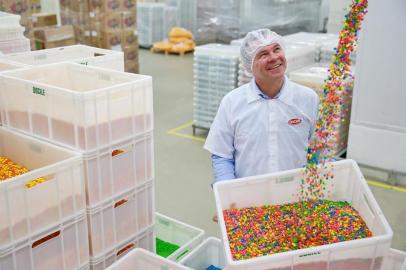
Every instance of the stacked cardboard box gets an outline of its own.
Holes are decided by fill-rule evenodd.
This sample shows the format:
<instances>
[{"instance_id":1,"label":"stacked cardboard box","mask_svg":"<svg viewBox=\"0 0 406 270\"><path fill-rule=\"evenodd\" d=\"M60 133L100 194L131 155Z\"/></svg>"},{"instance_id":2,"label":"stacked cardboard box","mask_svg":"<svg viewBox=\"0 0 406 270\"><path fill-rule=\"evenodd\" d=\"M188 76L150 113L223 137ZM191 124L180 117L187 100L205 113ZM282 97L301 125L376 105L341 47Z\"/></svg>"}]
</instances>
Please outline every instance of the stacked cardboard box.
<instances>
[{"instance_id":1,"label":"stacked cardboard box","mask_svg":"<svg viewBox=\"0 0 406 270\"><path fill-rule=\"evenodd\" d=\"M71 24L74 26L74 31L78 41L80 43L102 48L123 51L125 55L125 71L138 73L138 36L136 30L136 0L60 0L61 18L62 25Z\"/></svg>"},{"instance_id":2,"label":"stacked cardboard box","mask_svg":"<svg viewBox=\"0 0 406 270\"><path fill-rule=\"evenodd\" d=\"M51 48L66 46L76 44L74 29L71 25L57 26L57 18L56 14L46 13L34 13L31 17L32 24L33 30L33 46L31 46L33 50L37 50Z\"/></svg>"}]
</instances>

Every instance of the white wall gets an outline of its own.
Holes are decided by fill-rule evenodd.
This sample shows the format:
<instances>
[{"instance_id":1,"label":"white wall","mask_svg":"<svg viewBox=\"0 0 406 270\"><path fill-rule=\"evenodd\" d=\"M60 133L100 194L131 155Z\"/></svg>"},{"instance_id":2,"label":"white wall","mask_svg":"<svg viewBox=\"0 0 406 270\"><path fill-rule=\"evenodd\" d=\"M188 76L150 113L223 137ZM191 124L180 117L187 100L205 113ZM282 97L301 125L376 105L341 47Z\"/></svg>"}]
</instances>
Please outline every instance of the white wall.
<instances>
[{"instance_id":1,"label":"white wall","mask_svg":"<svg viewBox=\"0 0 406 270\"><path fill-rule=\"evenodd\" d=\"M359 48L357 54L356 76L353 100L347 157L354 159L359 163L391 171L406 173L406 15L406 0L370 0L367 14L362 27L363 29L359 41Z\"/></svg>"}]
</instances>

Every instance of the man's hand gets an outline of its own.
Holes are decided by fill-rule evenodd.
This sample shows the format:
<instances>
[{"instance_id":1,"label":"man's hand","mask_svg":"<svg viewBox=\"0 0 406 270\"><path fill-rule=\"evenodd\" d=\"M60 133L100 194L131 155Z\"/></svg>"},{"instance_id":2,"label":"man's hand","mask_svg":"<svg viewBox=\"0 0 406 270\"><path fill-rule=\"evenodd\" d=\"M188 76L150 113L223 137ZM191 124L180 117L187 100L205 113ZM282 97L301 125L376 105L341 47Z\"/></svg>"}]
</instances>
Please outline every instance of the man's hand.
<instances>
[{"instance_id":1,"label":"man's hand","mask_svg":"<svg viewBox=\"0 0 406 270\"><path fill-rule=\"evenodd\" d=\"M213 222L218 223L218 219L217 214L215 214L212 219ZM232 203L230 206L230 209L232 209L236 208L236 203Z\"/></svg>"}]
</instances>

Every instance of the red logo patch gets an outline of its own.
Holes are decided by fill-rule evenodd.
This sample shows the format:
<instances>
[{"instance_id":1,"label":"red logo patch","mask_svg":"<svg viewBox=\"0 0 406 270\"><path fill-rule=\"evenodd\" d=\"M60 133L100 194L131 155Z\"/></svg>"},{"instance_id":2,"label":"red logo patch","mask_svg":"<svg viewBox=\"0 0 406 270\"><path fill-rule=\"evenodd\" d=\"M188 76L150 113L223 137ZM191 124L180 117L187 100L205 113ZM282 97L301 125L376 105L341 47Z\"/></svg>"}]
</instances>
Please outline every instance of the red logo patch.
<instances>
[{"instance_id":1,"label":"red logo patch","mask_svg":"<svg viewBox=\"0 0 406 270\"><path fill-rule=\"evenodd\" d=\"M290 125L297 125L301 123L303 121L299 118L293 118L289 120L288 123Z\"/></svg>"}]
</instances>

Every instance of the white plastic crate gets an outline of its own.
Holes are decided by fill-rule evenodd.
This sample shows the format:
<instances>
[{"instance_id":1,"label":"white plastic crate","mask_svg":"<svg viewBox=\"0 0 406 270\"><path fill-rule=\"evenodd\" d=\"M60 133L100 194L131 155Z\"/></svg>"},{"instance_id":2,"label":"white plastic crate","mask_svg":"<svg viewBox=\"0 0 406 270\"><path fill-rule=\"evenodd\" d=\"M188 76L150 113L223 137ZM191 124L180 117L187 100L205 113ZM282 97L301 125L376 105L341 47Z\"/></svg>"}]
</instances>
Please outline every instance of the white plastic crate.
<instances>
[{"instance_id":1,"label":"white plastic crate","mask_svg":"<svg viewBox=\"0 0 406 270\"><path fill-rule=\"evenodd\" d=\"M383 264L381 268L383 270L406 270L406 252L394 249L390 249L388 253L385 257Z\"/></svg>"},{"instance_id":2,"label":"white plastic crate","mask_svg":"<svg viewBox=\"0 0 406 270\"><path fill-rule=\"evenodd\" d=\"M89 228L90 256L95 257L100 256L132 236L136 235L154 224L154 190L153 181L142 186L115 197L105 203L93 208L88 208L87 213Z\"/></svg>"},{"instance_id":3,"label":"white plastic crate","mask_svg":"<svg viewBox=\"0 0 406 270\"><path fill-rule=\"evenodd\" d=\"M19 25L12 27L3 27L3 25L0 25L0 42L3 41L8 41L23 38L24 36L24 34L25 28Z\"/></svg>"},{"instance_id":4,"label":"white plastic crate","mask_svg":"<svg viewBox=\"0 0 406 270\"><path fill-rule=\"evenodd\" d=\"M5 27L14 27L20 25L20 15L13 14L0 11L0 26Z\"/></svg>"},{"instance_id":5,"label":"white plastic crate","mask_svg":"<svg viewBox=\"0 0 406 270\"><path fill-rule=\"evenodd\" d=\"M190 270L190 269L177 263L171 261L167 259L163 258L145 250L140 248L136 248L121 259L109 267L108 270L130 270L137 269L160 270Z\"/></svg>"},{"instance_id":6,"label":"white plastic crate","mask_svg":"<svg viewBox=\"0 0 406 270\"><path fill-rule=\"evenodd\" d=\"M83 166L81 157L78 153L72 152L4 128L0 128L0 155L8 158L20 165L24 166L30 170L26 173L0 182L0 250L17 241L70 218L84 212L85 208L85 195L83 181ZM25 183L43 176L47 181L32 187L28 188Z\"/></svg>"},{"instance_id":7,"label":"white plastic crate","mask_svg":"<svg viewBox=\"0 0 406 270\"><path fill-rule=\"evenodd\" d=\"M239 269L249 270L302 269L309 267L309 269L342 269L344 264L346 269L361 269L361 265L367 269L380 269L383 258L390 247L393 233L357 165L354 160L344 160L333 163L333 179L328 180L327 190L331 191L331 195L325 199L336 201L347 201L357 210L373 234L372 237L286 252L237 261L233 260L230 249L223 214L223 210L229 209L233 203L236 208L253 207L268 205L276 205L294 202L298 200L293 195L298 191L303 174L303 169L297 169L258 176L219 182L214 185L217 213L225 250L228 270Z\"/></svg>"},{"instance_id":8,"label":"white plastic crate","mask_svg":"<svg viewBox=\"0 0 406 270\"><path fill-rule=\"evenodd\" d=\"M84 269L88 266L89 258L88 250L87 227L85 215L80 215L60 224L50 228L12 245L9 249L0 250L0 269L5 270L34 270L57 269L71 270Z\"/></svg>"},{"instance_id":9,"label":"white plastic crate","mask_svg":"<svg viewBox=\"0 0 406 270\"><path fill-rule=\"evenodd\" d=\"M14 40L0 41L0 51L5 54L10 54L28 52L31 50L30 44L30 40L28 38L23 37ZM4 56L7 57L9 56Z\"/></svg>"},{"instance_id":10,"label":"white plastic crate","mask_svg":"<svg viewBox=\"0 0 406 270\"><path fill-rule=\"evenodd\" d=\"M85 181L86 187L86 199L88 207L93 207L123 192L134 188L154 179L154 159L153 140L151 132L132 138L123 142L111 145L100 150L84 154Z\"/></svg>"},{"instance_id":11,"label":"white plastic crate","mask_svg":"<svg viewBox=\"0 0 406 270\"><path fill-rule=\"evenodd\" d=\"M167 38L168 33L165 33L166 29L165 21L165 17L166 5L163 3L137 2L137 26L139 42L140 46L146 47L150 47L156 42L161 41L165 38Z\"/></svg>"},{"instance_id":12,"label":"white plastic crate","mask_svg":"<svg viewBox=\"0 0 406 270\"><path fill-rule=\"evenodd\" d=\"M0 55L0 57L0 72L2 72L16 69L25 67L26 66L18 63L17 63L9 61L3 59L2 60Z\"/></svg>"},{"instance_id":13,"label":"white plastic crate","mask_svg":"<svg viewBox=\"0 0 406 270\"><path fill-rule=\"evenodd\" d=\"M141 248L148 251L153 252L155 251L155 232L153 226L135 236L129 237L128 240L124 241L111 249L107 252L99 256L90 258L90 270L104 270L117 261L122 261L121 258L124 260L124 256L132 250L136 248ZM148 268L140 268L143 269L150 269Z\"/></svg>"},{"instance_id":14,"label":"white plastic crate","mask_svg":"<svg viewBox=\"0 0 406 270\"><path fill-rule=\"evenodd\" d=\"M84 45L74 45L48 49L8 55L3 57L8 60L30 66L36 66L59 63L69 61L75 62L80 64L106 68L119 71L124 71L124 55L122 52L103 49L93 47Z\"/></svg>"},{"instance_id":15,"label":"white plastic crate","mask_svg":"<svg viewBox=\"0 0 406 270\"><path fill-rule=\"evenodd\" d=\"M226 262L223 245L220 239L213 237L209 237L197 247L190 253L185 256L180 262L181 264L191 268L195 270L205 270L209 268L207 267L213 266L220 269L224 269L226 266Z\"/></svg>"},{"instance_id":16,"label":"white plastic crate","mask_svg":"<svg viewBox=\"0 0 406 270\"><path fill-rule=\"evenodd\" d=\"M24 65L23 65L0 59L0 73L6 71L12 70L24 67ZM1 117L2 113L1 113L3 109L0 107L0 126L2 123ZM0 106L1 106L1 102L0 101Z\"/></svg>"},{"instance_id":17,"label":"white plastic crate","mask_svg":"<svg viewBox=\"0 0 406 270\"><path fill-rule=\"evenodd\" d=\"M183 256L191 251L198 245L203 241L204 235L204 231L198 228L174 219L166 216L156 212L155 218L156 230L156 236L163 241L178 245L180 249L178 249L166 258L173 261L179 261Z\"/></svg>"},{"instance_id":18,"label":"white plastic crate","mask_svg":"<svg viewBox=\"0 0 406 270\"><path fill-rule=\"evenodd\" d=\"M3 103L4 113L3 118L4 124L61 145L75 149L88 151L95 150L152 130L153 124L152 93L152 81L150 76L126 73L71 63L61 63L6 72L0 74L1 99Z\"/></svg>"}]
</instances>

